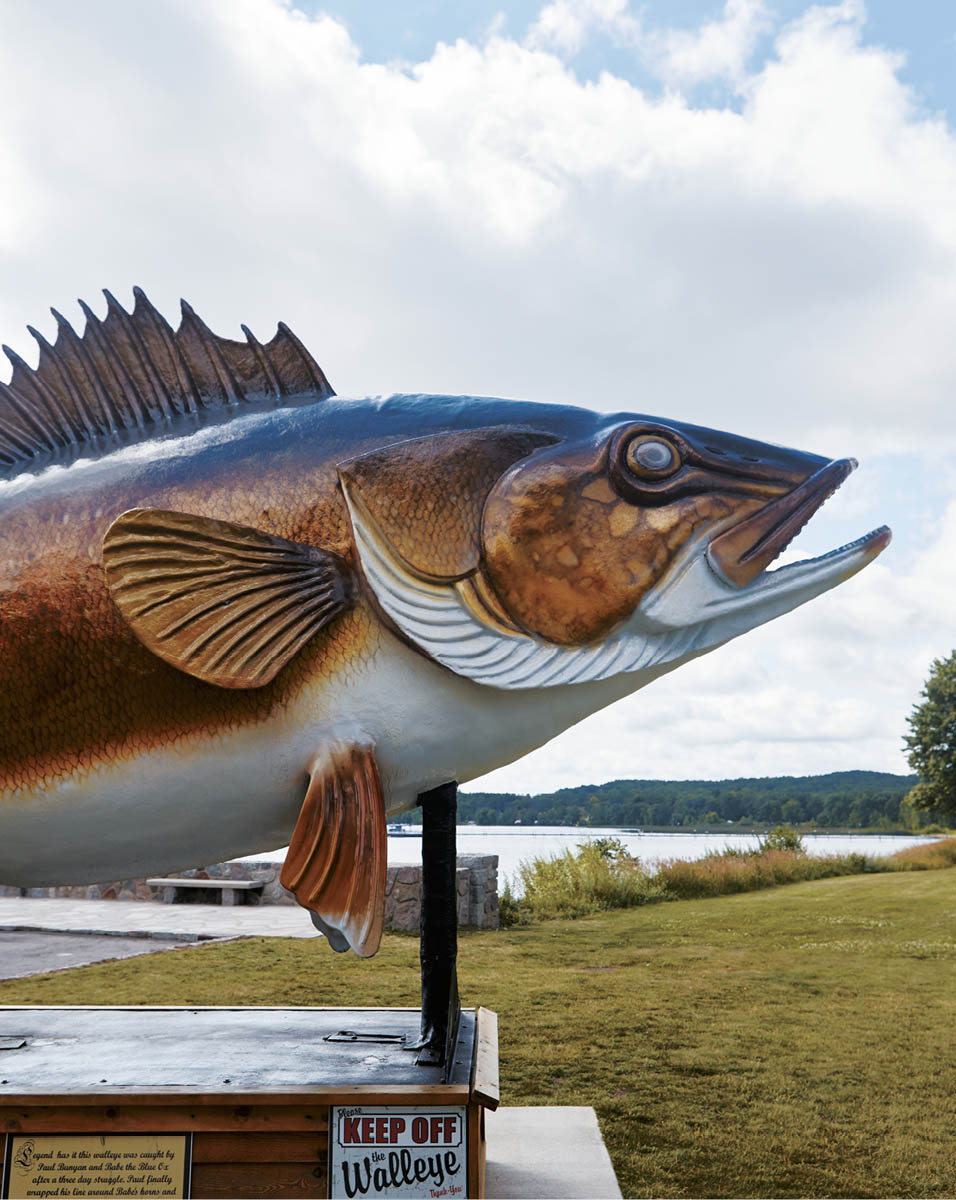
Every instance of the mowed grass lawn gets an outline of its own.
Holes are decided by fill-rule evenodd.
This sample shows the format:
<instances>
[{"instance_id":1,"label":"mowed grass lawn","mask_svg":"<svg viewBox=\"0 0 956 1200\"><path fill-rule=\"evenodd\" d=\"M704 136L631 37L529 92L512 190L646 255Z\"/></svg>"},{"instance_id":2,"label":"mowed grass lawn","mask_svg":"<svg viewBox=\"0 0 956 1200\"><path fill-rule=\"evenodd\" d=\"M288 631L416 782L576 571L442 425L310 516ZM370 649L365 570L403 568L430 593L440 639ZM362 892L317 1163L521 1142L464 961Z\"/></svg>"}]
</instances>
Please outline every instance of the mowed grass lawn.
<instances>
[{"instance_id":1,"label":"mowed grass lawn","mask_svg":"<svg viewBox=\"0 0 956 1200\"><path fill-rule=\"evenodd\" d=\"M955 1196L956 1192L956 870L836 878L718 899L660 904L583 919L461 937L460 974L464 1003L488 1005L499 1013L503 1104L594 1104L625 1196ZM418 993L417 940L387 935L378 957L370 962L333 954L318 941L259 939L168 953L0 984L0 1003L88 1004L415 1005Z\"/></svg>"}]
</instances>

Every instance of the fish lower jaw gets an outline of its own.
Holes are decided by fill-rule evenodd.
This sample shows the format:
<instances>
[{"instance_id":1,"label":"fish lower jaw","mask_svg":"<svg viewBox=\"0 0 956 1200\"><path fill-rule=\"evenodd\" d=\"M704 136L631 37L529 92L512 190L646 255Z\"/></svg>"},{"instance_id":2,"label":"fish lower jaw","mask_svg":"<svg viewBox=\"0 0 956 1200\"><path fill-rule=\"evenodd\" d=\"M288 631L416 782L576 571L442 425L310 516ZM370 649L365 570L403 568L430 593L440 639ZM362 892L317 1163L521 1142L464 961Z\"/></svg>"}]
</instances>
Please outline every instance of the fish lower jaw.
<instances>
[{"instance_id":1,"label":"fish lower jaw","mask_svg":"<svg viewBox=\"0 0 956 1200\"><path fill-rule=\"evenodd\" d=\"M851 541L823 554L783 565L765 572L764 576L774 576L797 569L814 566L860 550L865 550L867 557L866 562L870 561L885 549L892 539L892 532L888 526L883 525Z\"/></svg>"},{"instance_id":2,"label":"fish lower jaw","mask_svg":"<svg viewBox=\"0 0 956 1200\"><path fill-rule=\"evenodd\" d=\"M871 562L889 543L891 536L889 528L881 527L858 539L818 557L764 571L748 585L739 587L728 581L706 551L695 554L669 586L645 598L639 611L639 619L656 631L684 629L693 631L688 641L693 653L699 654L798 607L849 578Z\"/></svg>"},{"instance_id":3,"label":"fish lower jaw","mask_svg":"<svg viewBox=\"0 0 956 1200\"><path fill-rule=\"evenodd\" d=\"M743 588L737 588L726 580L718 565L707 555L707 565L724 587L744 601L756 596L803 586L826 577L828 587L851 576L875 559L889 544L892 538L891 530L884 525L824 554L764 570L752 583ZM714 597L711 604L720 605L722 600Z\"/></svg>"}]
</instances>

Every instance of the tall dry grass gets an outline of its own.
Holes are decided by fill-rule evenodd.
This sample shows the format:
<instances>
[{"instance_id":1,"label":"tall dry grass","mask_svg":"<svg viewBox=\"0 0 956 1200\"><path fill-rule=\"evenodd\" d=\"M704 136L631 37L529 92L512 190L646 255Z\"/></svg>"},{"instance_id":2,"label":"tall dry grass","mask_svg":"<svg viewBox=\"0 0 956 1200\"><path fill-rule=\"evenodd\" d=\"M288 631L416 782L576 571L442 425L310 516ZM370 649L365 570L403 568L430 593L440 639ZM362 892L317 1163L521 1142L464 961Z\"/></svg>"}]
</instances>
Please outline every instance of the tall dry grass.
<instances>
[{"instance_id":1,"label":"tall dry grass","mask_svg":"<svg viewBox=\"0 0 956 1200\"><path fill-rule=\"evenodd\" d=\"M816 879L884 872L943 869L956 866L956 837L909 848L883 858L857 853L811 858L800 846L800 838L781 828L754 852L723 851L695 860L672 859L664 862L651 874L614 839L599 839L552 859L537 859L520 864L519 874L523 895L516 898L507 883L501 898L502 925L508 926L561 917L578 917L614 908L624 908L667 900L697 899L745 892ZM783 844L799 848L782 849Z\"/></svg>"},{"instance_id":2,"label":"tall dry grass","mask_svg":"<svg viewBox=\"0 0 956 1200\"><path fill-rule=\"evenodd\" d=\"M670 899L690 899L752 891L784 884L843 875L852 875L882 871L881 860L861 854L851 854L818 858L810 857L803 852L769 849L759 853L747 854L726 853L709 856L695 861L669 860L660 864L653 879L663 885Z\"/></svg>"},{"instance_id":3,"label":"tall dry grass","mask_svg":"<svg viewBox=\"0 0 956 1200\"><path fill-rule=\"evenodd\" d=\"M889 860L896 865L888 869L907 870L941 869L956 866L956 836L935 842L908 848L891 855Z\"/></svg>"}]
</instances>

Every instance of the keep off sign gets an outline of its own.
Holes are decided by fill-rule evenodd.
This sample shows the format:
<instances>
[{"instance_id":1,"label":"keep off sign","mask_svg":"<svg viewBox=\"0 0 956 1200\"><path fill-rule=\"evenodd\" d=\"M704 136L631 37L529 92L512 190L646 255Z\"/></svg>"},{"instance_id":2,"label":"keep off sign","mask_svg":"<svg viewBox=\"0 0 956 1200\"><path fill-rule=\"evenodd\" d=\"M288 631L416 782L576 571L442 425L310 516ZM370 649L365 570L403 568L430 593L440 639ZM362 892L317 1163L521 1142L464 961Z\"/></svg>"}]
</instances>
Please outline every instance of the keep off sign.
<instances>
[{"instance_id":1,"label":"keep off sign","mask_svg":"<svg viewBox=\"0 0 956 1200\"><path fill-rule=\"evenodd\" d=\"M330 1110L329 1170L330 1174L330 1196L335 1200L353 1200L357 1197L457 1198L463 1200L467 1186L467 1157L465 1109L407 1106L333 1106Z\"/></svg>"}]
</instances>

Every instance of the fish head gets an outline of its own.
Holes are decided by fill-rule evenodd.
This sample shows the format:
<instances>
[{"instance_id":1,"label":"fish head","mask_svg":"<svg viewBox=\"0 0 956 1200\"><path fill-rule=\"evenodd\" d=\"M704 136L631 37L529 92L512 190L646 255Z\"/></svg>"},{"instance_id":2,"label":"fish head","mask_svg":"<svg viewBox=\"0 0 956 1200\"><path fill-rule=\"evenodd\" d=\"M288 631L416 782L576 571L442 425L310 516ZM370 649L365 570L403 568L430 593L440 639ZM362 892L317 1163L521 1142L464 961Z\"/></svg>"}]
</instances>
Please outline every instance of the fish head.
<instances>
[{"instance_id":1,"label":"fish head","mask_svg":"<svg viewBox=\"0 0 956 1200\"><path fill-rule=\"evenodd\" d=\"M623 416L599 420L588 432L562 437L558 431L506 435L525 439L504 465L490 450L501 432L473 430L471 448L458 454L473 472L486 461L480 497L472 503L475 546L457 558L455 578L430 569L437 554L406 549L416 522L378 522L352 486L354 475L345 479L363 571L381 608L409 639L445 665L480 682L509 689L585 682L620 674L655 676L803 603L857 572L883 550L891 538L885 526L820 558L770 569L795 536L856 466L854 459L831 459L691 425L651 417ZM370 475L378 492L389 489L388 473L379 462ZM445 459L429 450L428 475L440 474ZM441 525L441 503L426 502Z\"/></svg>"},{"instance_id":2,"label":"fish head","mask_svg":"<svg viewBox=\"0 0 956 1200\"><path fill-rule=\"evenodd\" d=\"M559 645L582 645L604 639L627 622L647 630L676 629L721 615L758 614L764 598L790 595L801 603L806 582L845 578L848 565L858 570L887 544L889 531L879 530L860 545L814 565L808 575L799 566L772 580L766 570L856 465L853 459L832 460L715 431L653 419L630 419L584 444L551 446L512 466L496 484L485 503L482 522L484 565L495 593L514 622L529 633Z\"/></svg>"}]
</instances>

